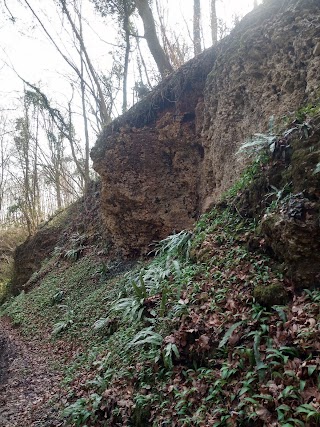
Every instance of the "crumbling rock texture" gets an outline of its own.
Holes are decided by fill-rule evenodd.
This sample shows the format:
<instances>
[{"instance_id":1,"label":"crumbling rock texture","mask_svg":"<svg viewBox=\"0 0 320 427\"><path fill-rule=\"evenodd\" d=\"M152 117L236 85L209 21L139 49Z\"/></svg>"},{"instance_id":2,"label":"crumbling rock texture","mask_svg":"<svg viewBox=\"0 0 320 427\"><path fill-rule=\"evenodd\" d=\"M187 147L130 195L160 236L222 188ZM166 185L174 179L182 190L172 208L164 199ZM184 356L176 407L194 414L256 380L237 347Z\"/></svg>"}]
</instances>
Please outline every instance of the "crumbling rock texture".
<instances>
[{"instance_id":1,"label":"crumbling rock texture","mask_svg":"<svg viewBox=\"0 0 320 427\"><path fill-rule=\"evenodd\" d=\"M39 269L43 260L47 258L53 250L57 243L62 230L60 227L48 227L46 226L36 232L35 236L30 236L24 243L16 248L14 255L14 265L13 276L11 281L10 290L14 296L20 293L24 285L32 275L35 272Z\"/></svg>"},{"instance_id":2,"label":"crumbling rock texture","mask_svg":"<svg viewBox=\"0 0 320 427\"><path fill-rule=\"evenodd\" d=\"M273 172L280 178L278 185L281 190L286 185L290 185L292 191L269 212L264 215L261 224L261 232L267 243L279 259L284 261L287 275L293 282L296 288L303 288L313 286L319 286L320 281L320 173L315 173L320 158L320 114L310 121L309 137L298 129L291 134L289 143L292 149L292 154L288 165L281 164L281 162L276 162Z\"/></svg>"},{"instance_id":3,"label":"crumbling rock texture","mask_svg":"<svg viewBox=\"0 0 320 427\"><path fill-rule=\"evenodd\" d=\"M236 151L241 143L253 133L267 133L270 116L274 116L276 125L286 116L298 109L304 102L314 100L319 96L320 84L319 80L320 58L316 51L316 46L320 39L320 25L319 4L318 0L277 0L267 2L244 18L229 38L220 43L213 69L208 76L205 88L202 142L205 152L202 174L201 199L205 207L211 200L215 200L233 183L241 165L237 163Z\"/></svg>"},{"instance_id":4,"label":"crumbling rock texture","mask_svg":"<svg viewBox=\"0 0 320 427\"><path fill-rule=\"evenodd\" d=\"M116 245L129 254L137 254L148 250L148 245L155 239L160 239L175 231L190 227L196 216L208 208L237 177L241 166L237 161L236 151L247 136L259 132L267 132L270 115L274 115L277 121L294 111L306 101L314 100L319 95L320 43L320 27L319 0L269 0L245 17L233 32L215 47L204 52L167 78L143 100L105 129L92 152L94 167L102 179L102 207L106 229L110 232Z\"/></svg>"},{"instance_id":5,"label":"crumbling rock texture","mask_svg":"<svg viewBox=\"0 0 320 427\"><path fill-rule=\"evenodd\" d=\"M103 182L107 183L102 194L102 203L106 226L116 243L129 255L134 255L145 250L150 250L149 244L162 238L176 230L180 230L186 227L191 227L198 213L197 208L198 190L198 173L202 158L202 147L196 140L194 125L183 115L173 118L172 113L167 112L155 124L152 128L140 128L122 129L109 139L105 154L105 158L110 160L107 167L100 171Z\"/></svg>"},{"instance_id":6,"label":"crumbling rock texture","mask_svg":"<svg viewBox=\"0 0 320 427\"><path fill-rule=\"evenodd\" d=\"M150 244L174 232L187 227L191 227L199 213L199 173L203 159L203 150L200 140L201 123L197 123L196 110L201 101L206 78L213 65L215 52L207 51L196 61L191 61L162 83L142 101L123 116L115 120L101 135L91 154L94 161L94 167L101 176L102 184L101 204L106 227L117 246L121 248L125 254L132 256L150 251Z\"/></svg>"}]
</instances>

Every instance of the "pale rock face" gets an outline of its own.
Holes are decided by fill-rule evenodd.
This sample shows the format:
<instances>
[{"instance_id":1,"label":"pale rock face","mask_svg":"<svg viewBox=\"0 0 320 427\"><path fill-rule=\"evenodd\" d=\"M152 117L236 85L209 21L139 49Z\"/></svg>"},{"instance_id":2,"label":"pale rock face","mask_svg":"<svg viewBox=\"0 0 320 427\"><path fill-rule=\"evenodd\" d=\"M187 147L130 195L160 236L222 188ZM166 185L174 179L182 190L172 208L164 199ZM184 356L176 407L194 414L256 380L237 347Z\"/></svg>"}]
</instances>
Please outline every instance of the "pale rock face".
<instances>
[{"instance_id":1,"label":"pale rock face","mask_svg":"<svg viewBox=\"0 0 320 427\"><path fill-rule=\"evenodd\" d=\"M268 132L269 117L274 115L276 124L296 110L305 102L315 100L319 95L319 71L320 67L319 42L320 17L318 0L269 0L246 17L231 34L214 48L209 49L163 81L154 91L127 113L104 130L92 152L94 167L102 178L102 193L101 204L106 228L112 236L115 245L132 255L148 251L151 242L165 237L172 232L191 227L197 216L211 206L237 178L242 166L237 160L236 152L247 137L258 132Z\"/></svg>"},{"instance_id":2,"label":"pale rock face","mask_svg":"<svg viewBox=\"0 0 320 427\"><path fill-rule=\"evenodd\" d=\"M196 201L198 196L198 173L202 158L202 147L195 140L194 130L190 129L190 124L173 121L172 113L168 113L151 129L146 127L139 129L133 129L130 133L121 131L111 137L105 152L105 158L108 162L108 167L104 168L101 174L102 179L105 183L101 198L106 226L120 247L128 249L124 252L148 251L148 245L177 230L192 226L198 213Z\"/></svg>"},{"instance_id":3,"label":"pale rock face","mask_svg":"<svg viewBox=\"0 0 320 427\"><path fill-rule=\"evenodd\" d=\"M290 3L281 1L266 3L265 9L258 9L244 19L235 33L221 44L220 51L212 71L208 76L204 94L204 115L202 131L202 142L205 149L205 159L203 171L201 196L204 202L208 196L216 198L233 183L242 164L237 163L235 154L240 145L249 136L255 133L264 133L268 131L269 117L274 116L276 125L286 116L298 109L305 101L316 99L319 95L320 83L319 79L320 57L314 55L320 26L319 6L316 1L294 1Z\"/></svg>"}]
</instances>

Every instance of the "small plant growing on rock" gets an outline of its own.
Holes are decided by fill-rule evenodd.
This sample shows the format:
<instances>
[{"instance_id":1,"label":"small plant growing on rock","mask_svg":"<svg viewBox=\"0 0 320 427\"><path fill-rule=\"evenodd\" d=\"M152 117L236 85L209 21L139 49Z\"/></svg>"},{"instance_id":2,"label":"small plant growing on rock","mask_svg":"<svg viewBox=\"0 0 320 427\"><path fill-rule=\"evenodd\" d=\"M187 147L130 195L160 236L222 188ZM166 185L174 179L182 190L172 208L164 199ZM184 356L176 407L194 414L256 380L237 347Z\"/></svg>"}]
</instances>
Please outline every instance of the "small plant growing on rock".
<instances>
[{"instance_id":1,"label":"small plant growing on rock","mask_svg":"<svg viewBox=\"0 0 320 427\"><path fill-rule=\"evenodd\" d=\"M315 175L319 173L320 173L320 161L316 166L314 171L313 174Z\"/></svg>"},{"instance_id":2,"label":"small plant growing on rock","mask_svg":"<svg viewBox=\"0 0 320 427\"><path fill-rule=\"evenodd\" d=\"M167 256L173 258L178 257L188 259L190 254L192 233L189 231L183 230L177 234L173 234L164 239L159 242L156 248L155 255L163 254L167 254Z\"/></svg>"}]
</instances>

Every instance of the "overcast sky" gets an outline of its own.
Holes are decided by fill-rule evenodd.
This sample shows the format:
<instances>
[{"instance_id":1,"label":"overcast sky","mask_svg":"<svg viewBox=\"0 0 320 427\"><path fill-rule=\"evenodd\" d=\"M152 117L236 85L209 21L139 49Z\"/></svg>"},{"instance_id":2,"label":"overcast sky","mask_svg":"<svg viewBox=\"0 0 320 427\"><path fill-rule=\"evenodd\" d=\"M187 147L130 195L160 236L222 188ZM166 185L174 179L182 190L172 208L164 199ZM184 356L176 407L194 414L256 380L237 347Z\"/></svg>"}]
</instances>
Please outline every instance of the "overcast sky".
<instances>
[{"instance_id":1,"label":"overcast sky","mask_svg":"<svg viewBox=\"0 0 320 427\"><path fill-rule=\"evenodd\" d=\"M50 92L54 93L55 98L63 97L68 91L63 75L70 74L70 70L38 25L31 13L23 4L24 0L11 0L6 2L12 14L16 19L15 23L10 21L9 14L4 12L4 0L0 0L2 4L2 13L0 17L0 38L1 42L0 61L0 91L1 95L0 108L10 108L14 100L23 88L23 84L8 65L12 65L19 74L25 79L35 83L40 82ZM92 5L89 0L83 0L85 18L94 30L87 25L85 29L86 43L93 61L100 70L108 69L111 63L109 52L111 47L107 43L116 43L116 31L112 25L96 14ZM61 21L56 11L56 7L52 0L29 0L29 2L45 22L50 32L67 53L73 51L68 44L67 35L61 30ZM185 26L184 21L190 21L192 17L193 0L161 0L168 4L169 14L168 22L176 28ZM234 15L244 15L252 9L253 0L217 0L218 16L230 24ZM210 29L208 20L209 14L209 0L202 0L203 24L204 35L210 35Z\"/></svg>"}]
</instances>

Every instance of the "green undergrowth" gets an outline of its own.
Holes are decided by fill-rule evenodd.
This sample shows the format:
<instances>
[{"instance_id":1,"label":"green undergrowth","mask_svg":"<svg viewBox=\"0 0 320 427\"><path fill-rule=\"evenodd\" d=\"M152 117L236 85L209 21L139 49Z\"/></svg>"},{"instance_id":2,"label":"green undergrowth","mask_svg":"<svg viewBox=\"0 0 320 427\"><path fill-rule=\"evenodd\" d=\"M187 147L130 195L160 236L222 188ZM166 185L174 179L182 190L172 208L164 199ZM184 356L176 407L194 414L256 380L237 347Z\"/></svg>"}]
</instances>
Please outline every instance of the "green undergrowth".
<instances>
[{"instance_id":1,"label":"green undergrowth","mask_svg":"<svg viewBox=\"0 0 320 427\"><path fill-rule=\"evenodd\" d=\"M118 289L113 286L113 280L121 280L121 274L115 274L116 279L111 276L110 280L106 281L105 276L116 267L119 261L106 263L94 254L90 254L75 261L58 260L55 268L47 274L33 290L27 293L22 292L19 296L8 301L2 306L2 314L9 314L14 324L21 327L22 331L27 335L33 335L39 329L47 332L48 337L59 337L61 331L69 339L75 339L81 343L88 343L94 334L92 326L97 316L105 312L105 307L117 297ZM121 269L126 269L125 262ZM43 265L44 270L48 259ZM39 274L34 274L41 277L41 269Z\"/></svg>"},{"instance_id":2,"label":"green undergrowth","mask_svg":"<svg viewBox=\"0 0 320 427\"><path fill-rule=\"evenodd\" d=\"M0 304L4 302L7 296L8 290L7 281L0 281Z\"/></svg>"},{"instance_id":3,"label":"green undergrowth","mask_svg":"<svg viewBox=\"0 0 320 427\"><path fill-rule=\"evenodd\" d=\"M40 285L27 294L23 293L3 306L2 312L6 314L31 337L44 332L52 345L66 343L66 353L70 343L77 348L60 366L64 374L63 386L66 391L66 406L62 414L70 425L79 426L268 426L318 426L320 417L319 403L320 367L318 339L320 324L320 291L311 291L295 297L287 290L289 304L283 305L283 298L278 301L279 289L285 290L286 285L280 266L262 251L250 252L248 243L256 228L255 221L242 218L232 207L216 207L209 213L201 217L192 232L186 231L170 236L160 243L150 261L108 278L108 270L113 266L103 263L99 257L90 254L73 261L66 261L45 276ZM260 305L253 296L257 290L269 289L267 303Z\"/></svg>"},{"instance_id":4,"label":"green undergrowth","mask_svg":"<svg viewBox=\"0 0 320 427\"><path fill-rule=\"evenodd\" d=\"M74 247L63 255L57 251L53 254L55 267L47 272L34 289L6 302L1 310L30 337L44 337L59 352L55 362L63 374L64 404L62 415L69 425L82 427L89 426L190 426L235 427L248 426L315 427L320 425L320 290L295 291L289 279L284 276L284 268L259 234L259 217L243 215L239 197L266 172L271 154L267 155L271 139L264 138L262 151L224 198L222 203L200 218L193 229L175 234L160 242L148 259L134 265L104 258L98 250ZM291 192L289 184L279 189L274 186L261 196L267 202L259 204L260 216L277 207ZM262 143L258 140L251 147Z\"/></svg>"}]
</instances>

